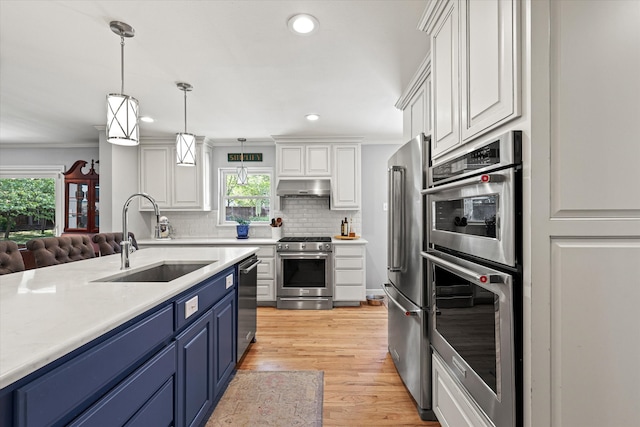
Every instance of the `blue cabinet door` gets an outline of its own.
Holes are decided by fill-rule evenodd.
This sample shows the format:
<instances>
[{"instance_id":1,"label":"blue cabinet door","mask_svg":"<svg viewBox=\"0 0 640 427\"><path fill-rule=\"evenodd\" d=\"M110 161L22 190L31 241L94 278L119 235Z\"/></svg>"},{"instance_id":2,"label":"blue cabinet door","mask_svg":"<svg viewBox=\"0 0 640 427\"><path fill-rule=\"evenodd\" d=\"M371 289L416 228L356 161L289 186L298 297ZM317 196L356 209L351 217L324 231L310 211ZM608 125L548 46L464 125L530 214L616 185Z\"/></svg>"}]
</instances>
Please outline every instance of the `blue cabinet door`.
<instances>
[{"instance_id":1,"label":"blue cabinet door","mask_svg":"<svg viewBox=\"0 0 640 427\"><path fill-rule=\"evenodd\" d=\"M214 398L213 369L214 362L213 351L213 318L212 311L210 310L205 313L182 333L176 337L178 354L177 385L177 412L176 427L183 427L200 425L204 418L209 412Z\"/></svg>"},{"instance_id":2,"label":"blue cabinet door","mask_svg":"<svg viewBox=\"0 0 640 427\"><path fill-rule=\"evenodd\" d=\"M213 307L214 335L214 366L215 390L216 396L223 392L226 387L227 382L235 367L236 353L236 342L237 338L236 329L236 301L235 292L231 292Z\"/></svg>"}]
</instances>

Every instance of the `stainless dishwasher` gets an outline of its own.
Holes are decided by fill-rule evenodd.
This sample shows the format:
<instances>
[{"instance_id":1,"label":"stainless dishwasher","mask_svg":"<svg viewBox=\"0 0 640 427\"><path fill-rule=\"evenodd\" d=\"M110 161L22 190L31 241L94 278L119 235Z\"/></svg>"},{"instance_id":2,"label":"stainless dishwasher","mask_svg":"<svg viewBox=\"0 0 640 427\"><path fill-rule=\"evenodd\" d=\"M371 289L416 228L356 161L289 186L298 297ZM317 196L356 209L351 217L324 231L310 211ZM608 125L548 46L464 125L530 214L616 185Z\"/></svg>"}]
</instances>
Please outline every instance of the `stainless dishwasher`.
<instances>
[{"instance_id":1,"label":"stainless dishwasher","mask_svg":"<svg viewBox=\"0 0 640 427\"><path fill-rule=\"evenodd\" d=\"M240 263L238 268L239 280L239 286L237 287L238 297L238 323L237 350L236 363L241 360L250 343L255 341L255 337L257 325L257 318L256 314L257 306L257 267L260 262L255 254Z\"/></svg>"}]
</instances>

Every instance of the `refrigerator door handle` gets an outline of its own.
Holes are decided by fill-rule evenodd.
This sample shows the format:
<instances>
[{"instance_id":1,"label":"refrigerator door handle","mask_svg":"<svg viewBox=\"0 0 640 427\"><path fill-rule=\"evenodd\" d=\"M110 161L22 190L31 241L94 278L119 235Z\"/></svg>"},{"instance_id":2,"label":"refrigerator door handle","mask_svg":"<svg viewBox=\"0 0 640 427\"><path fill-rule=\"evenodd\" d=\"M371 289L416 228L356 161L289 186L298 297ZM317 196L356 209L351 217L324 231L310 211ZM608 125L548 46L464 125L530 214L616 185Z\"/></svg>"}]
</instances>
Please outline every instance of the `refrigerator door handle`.
<instances>
[{"instance_id":1,"label":"refrigerator door handle","mask_svg":"<svg viewBox=\"0 0 640 427\"><path fill-rule=\"evenodd\" d=\"M389 214L388 218L389 222L388 231L388 270L393 272L402 270L404 257L404 214L405 205L404 200L405 197L404 192L405 168L400 166L393 166L388 169L390 203L389 204Z\"/></svg>"},{"instance_id":2,"label":"refrigerator door handle","mask_svg":"<svg viewBox=\"0 0 640 427\"><path fill-rule=\"evenodd\" d=\"M401 309L405 314L405 316L419 315L419 310L408 310L395 299L393 298L387 290L386 287L391 286L388 284L384 284L383 289L383 290L389 299L391 301Z\"/></svg>"}]
</instances>

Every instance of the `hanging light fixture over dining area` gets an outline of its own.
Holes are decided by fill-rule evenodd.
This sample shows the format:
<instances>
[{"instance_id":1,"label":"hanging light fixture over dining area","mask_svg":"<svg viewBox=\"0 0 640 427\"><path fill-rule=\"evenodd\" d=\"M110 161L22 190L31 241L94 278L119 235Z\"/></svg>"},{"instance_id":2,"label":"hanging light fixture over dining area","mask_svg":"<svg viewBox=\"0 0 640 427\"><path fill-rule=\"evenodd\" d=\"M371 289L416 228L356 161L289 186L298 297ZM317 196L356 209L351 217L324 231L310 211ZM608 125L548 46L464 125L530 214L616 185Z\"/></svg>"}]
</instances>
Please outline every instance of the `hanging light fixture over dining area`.
<instances>
[{"instance_id":1,"label":"hanging light fixture over dining area","mask_svg":"<svg viewBox=\"0 0 640 427\"><path fill-rule=\"evenodd\" d=\"M121 38L121 89L120 93L110 93L107 97L107 120L106 133L107 141L112 144L128 146L134 146L139 144L139 132L138 123L139 105L138 100L128 95L124 94L124 37L130 38L134 36L135 30L128 24L118 21L112 21L110 24L110 29Z\"/></svg>"},{"instance_id":2,"label":"hanging light fixture over dining area","mask_svg":"<svg viewBox=\"0 0 640 427\"><path fill-rule=\"evenodd\" d=\"M195 135L187 132L187 92L192 90L194 88L188 83L180 82L177 83L177 87L184 92L184 120L185 124L184 131L176 134L176 143L177 165L184 166L195 166L195 154L196 146Z\"/></svg>"},{"instance_id":3,"label":"hanging light fixture over dining area","mask_svg":"<svg viewBox=\"0 0 640 427\"><path fill-rule=\"evenodd\" d=\"M241 165L237 169L237 178L238 176L237 183L239 185L247 185L248 171L244 164L244 143L246 140L246 138L238 138L238 140L241 144Z\"/></svg>"}]
</instances>

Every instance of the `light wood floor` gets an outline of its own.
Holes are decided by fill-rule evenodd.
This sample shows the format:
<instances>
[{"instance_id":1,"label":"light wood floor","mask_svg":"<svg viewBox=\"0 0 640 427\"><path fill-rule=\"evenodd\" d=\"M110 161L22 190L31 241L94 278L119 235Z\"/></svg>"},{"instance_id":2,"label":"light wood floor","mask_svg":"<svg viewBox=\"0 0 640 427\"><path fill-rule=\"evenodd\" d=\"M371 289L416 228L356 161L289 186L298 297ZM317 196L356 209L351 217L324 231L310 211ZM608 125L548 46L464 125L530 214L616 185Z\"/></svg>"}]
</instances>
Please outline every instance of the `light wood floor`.
<instances>
[{"instance_id":1,"label":"light wood floor","mask_svg":"<svg viewBox=\"0 0 640 427\"><path fill-rule=\"evenodd\" d=\"M423 422L418 415L413 401L397 373L387 350L387 312L385 306L370 306L364 304L360 307L342 307L331 310L280 310L270 307L258 307L257 341L251 345L249 350L237 369L256 370L324 370L324 391L323 426L417 426L440 427L438 422Z\"/></svg>"}]
</instances>

